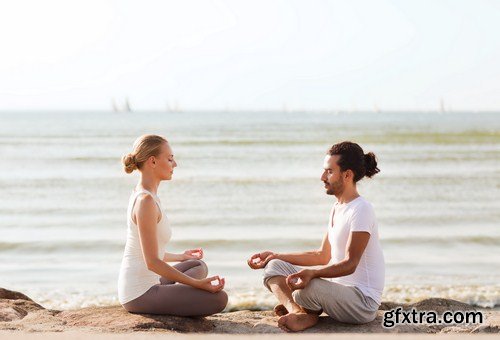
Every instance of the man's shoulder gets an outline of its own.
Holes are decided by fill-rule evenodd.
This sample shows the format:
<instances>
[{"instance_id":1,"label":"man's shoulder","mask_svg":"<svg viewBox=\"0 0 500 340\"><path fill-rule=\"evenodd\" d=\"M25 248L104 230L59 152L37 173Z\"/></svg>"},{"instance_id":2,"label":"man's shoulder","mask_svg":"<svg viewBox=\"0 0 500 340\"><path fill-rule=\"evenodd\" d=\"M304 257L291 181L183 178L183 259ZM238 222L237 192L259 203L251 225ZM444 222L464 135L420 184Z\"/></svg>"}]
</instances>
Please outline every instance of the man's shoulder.
<instances>
[{"instance_id":1,"label":"man's shoulder","mask_svg":"<svg viewBox=\"0 0 500 340\"><path fill-rule=\"evenodd\" d=\"M352 206L353 212L373 212L374 210L373 205L365 198L361 196L360 196L352 203L354 203Z\"/></svg>"},{"instance_id":2,"label":"man's shoulder","mask_svg":"<svg viewBox=\"0 0 500 340\"><path fill-rule=\"evenodd\" d=\"M372 207L372 204L364 197L363 196L359 196L353 203L358 206L367 206Z\"/></svg>"}]
</instances>

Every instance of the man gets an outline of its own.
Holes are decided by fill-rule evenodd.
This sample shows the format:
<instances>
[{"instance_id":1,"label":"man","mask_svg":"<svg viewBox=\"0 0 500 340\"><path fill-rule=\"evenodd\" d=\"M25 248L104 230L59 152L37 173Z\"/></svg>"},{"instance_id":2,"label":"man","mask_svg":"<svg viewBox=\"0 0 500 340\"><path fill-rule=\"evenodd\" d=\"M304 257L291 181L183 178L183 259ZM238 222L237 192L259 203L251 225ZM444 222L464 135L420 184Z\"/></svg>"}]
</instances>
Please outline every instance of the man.
<instances>
[{"instance_id":1,"label":"man","mask_svg":"<svg viewBox=\"0 0 500 340\"><path fill-rule=\"evenodd\" d=\"M278 299L280 303L274 309L279 318L278 323L279 327L286 331L300 331L315 325L323 311L333 318L341 322L357 324L369 322L375 319L384 286L385 268L384 258L379 241L377 225L373 209L370 203L357 193L356 183L366 176L370 178L380 171L373 153L365 154L358 144L346 141L332 146L324 159L324 169L321 179L324 183L327 194L336 196L337 200L332 209L328 229L319 250L298 253L280 254L266 251L253 255L248 261L249 266L254 269L264 268L264 284ZM322 266L314 268L306 268L312 266ZM307 267L302 269L297 266Z\"/></svg>"}]
</instances>

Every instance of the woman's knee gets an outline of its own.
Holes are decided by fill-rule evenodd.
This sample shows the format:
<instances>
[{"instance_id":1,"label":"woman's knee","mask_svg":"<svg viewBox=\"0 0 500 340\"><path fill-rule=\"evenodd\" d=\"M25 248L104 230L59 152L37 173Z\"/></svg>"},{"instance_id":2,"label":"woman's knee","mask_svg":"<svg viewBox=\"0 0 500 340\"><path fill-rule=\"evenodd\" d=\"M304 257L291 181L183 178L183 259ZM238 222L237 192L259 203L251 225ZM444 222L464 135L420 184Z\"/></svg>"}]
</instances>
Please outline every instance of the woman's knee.
<instances>
[{"instance_id":1,"label":"woman's knee","mask_svg":"<svg viewBox=\"0 0 500 340\"><path fill-rule=\"evenodd\" d=\"M197 261L199 266L200 266L203 276L203 278L206 278L208 274L208 267L204 261L200 260L194 260Z\"/></svg>"},{"instance_id":2,"label":"woman's knee","mask_svg":"<svg viewBox=\"0 0 500 340\"><path fill-rule=\"evenodd\" d=\"M196 270L197 272L196 278L206 278L208 274L208 267L205 262L201 260L194 259L192 260L188 260L184 262L189 265L189 269L187 270Z\"/></svg>"},{"instance_id":3,"label":"woman's knee","mask_svg":"<svg viewBox=\"0 0 500 340\"><path fill-rule=\"evenodd\" d=\"M218 300L217 306L219 311L217 312L221 312L226 308L228 301L228 296L226 292L225 291L221 291L217 293L217 302Z\"/></svg>"},{"instance_id":4,"label":"woman's knee","mask_svg":"<svg viewBox=\"0 0 500 340\"><path fill-rule=\"evenodd\" d=\"M208 315L210 315L222 312L226 307L228 302L228 296L226 292L224 291L220 291L216 293L211 293L211 297L210 302L206 304L209 305L209 311Z\"/></svg>"}]
</instances>

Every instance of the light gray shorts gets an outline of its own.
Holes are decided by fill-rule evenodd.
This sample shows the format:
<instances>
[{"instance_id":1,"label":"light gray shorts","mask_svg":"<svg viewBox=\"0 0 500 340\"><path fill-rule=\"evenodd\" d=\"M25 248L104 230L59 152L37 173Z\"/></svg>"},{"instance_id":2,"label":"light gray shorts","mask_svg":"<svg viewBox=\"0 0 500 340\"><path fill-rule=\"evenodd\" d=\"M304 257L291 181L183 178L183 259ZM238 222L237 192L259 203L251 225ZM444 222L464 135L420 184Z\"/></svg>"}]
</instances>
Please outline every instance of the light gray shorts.
<instances>
[{"instance_id":1,"label":"light gray shorts","mask_svg":"<svg viewBox=\"0 0 500 340\"><path fill-rule=\"evenodd\" d=\"M319 312L322 310L332 318L341 322L355 324L360 324L369 322L374 320L377 314L379 304L371 298L364 295L359 288L352 286L348 286L322 279L317 278L312 280L304 289L299 290L295 290L292 294L294 300L297 304L310 311ZM286 277L303 269L282 260L274 259L269 262L264 270L264 285L270 290L268 280L273 277L280 276Z\"/></svg>"}]
</instances>

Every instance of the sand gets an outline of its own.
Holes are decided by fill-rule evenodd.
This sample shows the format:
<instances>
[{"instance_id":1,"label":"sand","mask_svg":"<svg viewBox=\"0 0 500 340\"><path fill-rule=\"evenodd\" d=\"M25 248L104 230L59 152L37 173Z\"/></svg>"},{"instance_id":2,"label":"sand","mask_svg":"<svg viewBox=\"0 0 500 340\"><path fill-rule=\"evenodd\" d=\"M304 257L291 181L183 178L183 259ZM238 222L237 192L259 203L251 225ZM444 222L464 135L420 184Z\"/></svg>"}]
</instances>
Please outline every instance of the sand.
<instances>
[{"instance_id":1,"label":"sand","mask_svg":"<svg viewBox=\"0 0 500 340\"><path fill-rule=\"evenodd\" d=\"M219 338L223 335L238 339L259 337L259 340L280 336L293 337L298 335L285 333L276 326L277 318L272 311L241 311L217 314L206 318L187 318L161 315L141 315L128 313L120 306L93 307L62 311L46 309L21 293L0 288L0 339L10 339L45 338L58 339L68 338L75 339L118 339L134 337L134 339L154 339L167 336L172 339L185 339L214 336ZM336 338L351 338L367 337L375 339L405 335L408 339L419 338L425 335L444 339L462 337L498 338L500 330L500 311L480 310L484 316L483 324L430 325L422 324L405 324L386 329L382 325L384 311L400 306L407 310L413 308L423 312L433 310L440 314L446 311L469 311L476 310L473 306L449 299L433 298L409 305L385 301L381 306L376 319L369 323L361 325L351 325L338 322L325 315L321 316L318 325L301 333L313 337L324 338L325 333L335 333Z\"/></svg>"}]
</instances>

